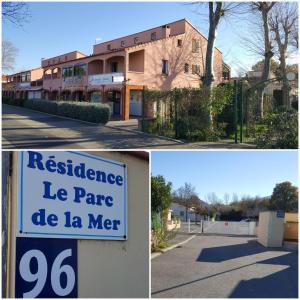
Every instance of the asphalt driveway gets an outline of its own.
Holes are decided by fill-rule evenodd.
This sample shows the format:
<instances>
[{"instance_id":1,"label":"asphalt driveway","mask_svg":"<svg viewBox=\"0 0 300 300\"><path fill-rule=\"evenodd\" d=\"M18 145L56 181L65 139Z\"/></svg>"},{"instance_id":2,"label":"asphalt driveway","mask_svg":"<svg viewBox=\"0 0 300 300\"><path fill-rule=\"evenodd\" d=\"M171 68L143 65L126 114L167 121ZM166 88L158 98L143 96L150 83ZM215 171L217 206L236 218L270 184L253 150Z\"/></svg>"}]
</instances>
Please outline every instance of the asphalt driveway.
<instances>
[{"instance_id":1,"label":"asphalt driveway","mask_svg":"<svg viewBox=\"0 0 300 300\"><path fill-rule=\"evenodd\" d=\"M270 249L258 244L255 238L218 236L204 236L198 235L186 244L165 253L152 260L152 297L169 298L250 298L298 298L298 253L281 249Z\"/></svg>"}]
</instances>

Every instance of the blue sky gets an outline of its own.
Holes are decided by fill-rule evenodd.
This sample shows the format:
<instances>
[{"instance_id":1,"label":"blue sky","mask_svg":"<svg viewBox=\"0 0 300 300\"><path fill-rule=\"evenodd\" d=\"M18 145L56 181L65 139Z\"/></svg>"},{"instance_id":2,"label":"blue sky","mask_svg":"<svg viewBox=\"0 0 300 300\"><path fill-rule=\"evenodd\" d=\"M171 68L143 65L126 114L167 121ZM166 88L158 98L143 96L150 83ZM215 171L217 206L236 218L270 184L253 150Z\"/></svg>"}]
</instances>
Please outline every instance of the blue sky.
<instances>
[{"instance_id":1,"label":"blue sky","mask_svg":"<svg viewBox=\"0 0 300 300\"><path fill-rule=\"evenodd\" d=\"M285 181L289 181L298 187L298 164L297 151L196 151L160 151L152 151L152 175L163 175L167 181L172 182L174 190L184 185L185 181L196 187L196 191L201 199L205 200L210 192L215 192L219 199L223 199L225 192L229 194L231 198L234 192L240 197L244 195L255 196L267 196L271 195L276 183Z\"/></svg>"},{"instance_id":2,"label":"blue sky","mask_svg":"<svg viewBox=\"0 0 300 300\"><path fill-rule=\"evenodd\" d=\"M96 38L100 38L104 41L164 24L178 19L187 18L203 33L207 36L207 21L205 17L207 10L204 6L199 9L201 15L195 13L195 6L180 2L167 2L163 3L155 2L150 3L132 2L123 3L113 2L108 3L82 2L65 3L53 2L30 2L29 6L32 16L29 22L20 29L12 24L4 22L3 27L3 37L12 41L19 50L14 72L39 66L41 58L47 58L75 50L88 54L92 54L92 47ZM246 66L251 66L256 59L246 54L244 48L240 47L239 36L244 33L239 19L231 22L223 22L218 33L216 46L222 50L226 62L232 65L234 71L237 65L240 61Z\"/></svg>"}]
</instances>

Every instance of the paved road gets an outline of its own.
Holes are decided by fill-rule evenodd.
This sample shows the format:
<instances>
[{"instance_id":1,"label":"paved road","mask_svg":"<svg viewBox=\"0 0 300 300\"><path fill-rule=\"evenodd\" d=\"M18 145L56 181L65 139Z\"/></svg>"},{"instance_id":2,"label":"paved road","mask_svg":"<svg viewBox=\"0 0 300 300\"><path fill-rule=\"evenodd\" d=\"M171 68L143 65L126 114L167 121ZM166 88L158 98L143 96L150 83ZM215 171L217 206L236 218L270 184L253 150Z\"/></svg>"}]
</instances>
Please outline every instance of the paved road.
<instances>
[{"instance_id":1,"label":"paved road","mask_svg":"<svg viewBox=\"0 0 300 300\"><path fill-rule=\"evenodd\" d=\"M175 297L180 298L290 298L298 298L298 256L297 252L286 251L282 249L278 250L268 249L258 244L254 238L219 236L198 236L179 248L176 248L165 253L152 260L152 297L171 298Z\"/></svg>"},{"instance_id":2,"label":"paved road","mask_svg":"<svg viewBox=\"0 0 300 300\"><path fill-rule=\"evenodd\" d=\"M3 105L3 127L2 131L3 139L3 148L73 148L82 148L95 149L108 148L113 149L154 147L165 146L172 146L179 143L151 135L99 125L95 125L50 115L18 107Z\"/></svg>"},{"instance_id":3,"label":"paved road","mask_svg":"<svg viewBox=\"0 0 300 300\"><path fill-rule=\"evenodd\" d=\"M114 126L110 126L94 125L74 120L49 115L19 107L4 105L2 107L2 135L3 139L2 144L4 149L21 148L58 148L81 149L129 149L144 148L148 149L161 148L226 148L249 147L249 145L236 145L232 142L218 143L183 143L165 138L130 130L131 127L121 123Z\"/></svg>"}]
</instances>

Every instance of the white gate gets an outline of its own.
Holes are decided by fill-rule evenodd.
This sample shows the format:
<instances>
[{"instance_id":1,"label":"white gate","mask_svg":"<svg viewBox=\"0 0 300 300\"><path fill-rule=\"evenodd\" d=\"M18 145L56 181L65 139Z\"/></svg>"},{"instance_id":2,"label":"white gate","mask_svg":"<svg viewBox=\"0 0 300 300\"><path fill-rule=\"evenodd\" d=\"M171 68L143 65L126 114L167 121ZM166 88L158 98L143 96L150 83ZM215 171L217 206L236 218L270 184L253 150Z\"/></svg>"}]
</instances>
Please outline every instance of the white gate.
<instances>
[{"instance_id":1,"label":"white gate","mask_svg":"<svg viewBox=\"0 0 300 300\"><path fill-rule=\"evenodd\" d=\"M203 233L219 234L238 235L255 235L255 232L256 222L235 222L229 221L231 222L225 221L203 221L202 225L203 227Z\"/></svg>"}]
</instances>

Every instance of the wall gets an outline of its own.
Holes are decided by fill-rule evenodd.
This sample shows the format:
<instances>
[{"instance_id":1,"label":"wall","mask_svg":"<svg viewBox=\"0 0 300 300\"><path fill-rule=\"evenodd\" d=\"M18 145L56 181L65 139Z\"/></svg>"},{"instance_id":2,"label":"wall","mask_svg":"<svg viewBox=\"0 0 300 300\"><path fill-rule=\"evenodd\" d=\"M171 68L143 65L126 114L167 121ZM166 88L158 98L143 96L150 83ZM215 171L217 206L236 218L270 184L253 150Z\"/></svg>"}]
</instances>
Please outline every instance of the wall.
<instances>
[{"instance_id":1,"label":"wall","mask_svg":"<svg viewBox=\"0 0 300 300\"><path fill-rule=\"evenodd\" d=\"M251 236L255 235L255 222L237 222L229 221L231 222L223 221L203 221L203 232L206 233L222 234L235 235L247 235Z\"/></svg>"},{"instance_id":2,"label":"wall","mask_svg":"<svg viewBox=\"0 0 300 300\"><path fill-rule=\"evenodd\" d=\"M154 28L137 33L105 42L100 44L94 45L93 55L94 54L99 54L107 52L107 45L109 44L111 45L111 49L117 49L121 48L121 41L124 41L124 47L134 46L134 40L137 36L138 38L139 43L143 42L143 43L152 41L151 40L151 33L156 32L156 39L160 39L164 37L164 29L160 26ZM170 36L174 35L184 33L185 25L185 20L181 20L168 24L170 28Z\"/></svg>"},{"instance_id":3,"label":"wall","mask_svg":"<svg viewBox=\"0 0 300 300\"><path fill-rule=\"evenodd\" d=\"M41 68L37 68L32 70L31 71L31 81L42 80L43 78L43 69Z\"/></svg>"},{"instance_id":4,"label":"wall","mask_svg":"<svg viewBox=\"0 0 300 300\"><path fill-rule=\"evenodd\" d=\"M102 297L123 298L135 297L144 298L149 296L149 193L148 189L149 185L149 169L148 162L128 154L117 152L89 152L90 154L104 157L126 163L128 167L128 239L123 241L83 240L78 240L78 297L90 298L88 297L98 298ZM10 297L14 298L15 276L15 241L17 214L17 152L14 152L13 177L12 209L11 244L11 265L13 266L10 270Z\"/></svg>"},{"instance_id":5,"label":"wall","mask_svg":"<svg viewBox=\"0 0 300 300\"><path fill-rule=\"evenodd\" d=\"M135 72L128 72L125 79L129 80L130 84L138 84L147 86L150 89L157 89L168 90L176 87L180 88L187 87L198 88L200 85L200 76L204 74L204 67L206 52L206 48L207 42L206 38L197 31L188 23L186 23L186 33L176 36L172 36L166 39L161 40L148 43L144 45L133 47L127 50L129 53L140 50L145 49L145 69L144 73ZM215 48L214 55L214 71L215 79L214 84L217 85L222 81L222 54L219 50ZM194 38L200 40L200 48L199 53L192 53L192 41ZM162 60L169 60L169 73L167 76L162 74ZM200 75L192 74L192 64L196 65L196 64L200 65ZM184 73L184 66L187 62L189 65L189 73ZM178 39L182 39L182 46L178 48L177 43Z\"/></svg>"},{"instance_id":6,"label":"wall","mask_svg":"<svg viewBox=\"0 0 300 300\"><path fill-rule=\"evenodd\" d=\"M41 65L43 68L49 66L60 63L65 62L76 59L82 58L86 56L82 53L78 51L75 51L67 53L61 55L42 60Z\"/></svg>"},{"instance_id":7,"label":"wall","mask_svg":"<svg viewBox=\"0 0 300 300\"><path fill-rule=\"evenodd\" d=\"M2 298L6 297L6 286L7 284L6 279L8 266L7 261L8 240L8 236L9 204L8 206L9 198L9 188L8 183L10 179L10 152L4 151L2 153L2 221L2 277Z\"/></svg>"},{"instance_id":8,"label":"wall","mask_svg":"<svg viewBox=\"0 0 300 300\"><path fill-rule=\"evenodd\" d=\"M266 247L281 247L282 245L284 230L284 219L282 218L278 218L277 216L277 212L275 211L268 211L264 212L260 212L259 217L258 238L258 242L265 246Z\"/></svg>"},{"instance_id":9,"label":"wall","mask_svg":"<svg viewBox=\"0 0 300 300\"><path fill-rule=\"evenodd\" d=\"M148 189L149 183L149 172L147 163L131 156L118 153L99 152L99 155L112 159L124 162L128 165L128 240L124 241L103 241L81 240L78 244L78 267L80 271L79 278L79 297L111 297L115 298L144 297L148 297L149 283L149 207L148 199L149 195Z\"/></svg>"},{"instance_id":10,"label":"wall","mask_svg":"<svg viewBox=\"0 0 300 300\"><path fill-rule=\"evenodd\" d=\"M298 241L298 213L285 213L285 218L284 223L285 221L284 228L284 239L287 240L293 240Z\"/></svg>"}]
</instances>

